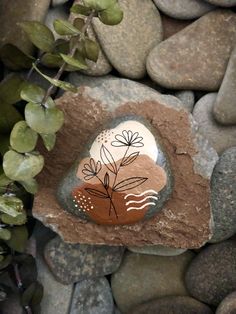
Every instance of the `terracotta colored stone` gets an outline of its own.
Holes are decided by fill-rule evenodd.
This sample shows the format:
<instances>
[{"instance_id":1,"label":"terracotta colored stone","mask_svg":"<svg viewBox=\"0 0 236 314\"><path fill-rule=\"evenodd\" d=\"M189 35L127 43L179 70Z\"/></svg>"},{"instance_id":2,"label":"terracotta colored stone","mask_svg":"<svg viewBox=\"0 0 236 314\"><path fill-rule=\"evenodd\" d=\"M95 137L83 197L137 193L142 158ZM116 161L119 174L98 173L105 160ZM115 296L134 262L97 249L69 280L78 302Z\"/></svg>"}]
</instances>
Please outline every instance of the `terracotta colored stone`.
<instances>
[{"instance_id":1,"label":"terracotta colored stone","mask_svg":"<svg viewBox=\"0 0 236 314\"><path fill-rule=\"evenodd\" d=\"M42 150L45 157L45 168L38 178L40 189L35 198L33 211L35 216L61 235L65 241L73 243L82 243L139 246L157 244L181 248L194 247L199 247L211 237L211 214L209 204L210 191L209 186L209 179L214 165L217 159L217 155L214 151L196 130L195 125L191 117L181 105L180 101L172 96L164 96L141 84L127 80L108 77L97 79L83 79L91 82L91 87L81 87L78 94L65 93L56 103L65 112L65 123L63 129L58 133L56 146L52 152L48 153ZM147 120L159 133L169 159L175 182L172 196L161 211L155 217L144 222L123 226L105 226L87 222L63 210L56 201L55 195L58 184L62 178L82 151L92 134L113 118L123 117L128 114L137 115Z\"/></svg>"}]
</instances>

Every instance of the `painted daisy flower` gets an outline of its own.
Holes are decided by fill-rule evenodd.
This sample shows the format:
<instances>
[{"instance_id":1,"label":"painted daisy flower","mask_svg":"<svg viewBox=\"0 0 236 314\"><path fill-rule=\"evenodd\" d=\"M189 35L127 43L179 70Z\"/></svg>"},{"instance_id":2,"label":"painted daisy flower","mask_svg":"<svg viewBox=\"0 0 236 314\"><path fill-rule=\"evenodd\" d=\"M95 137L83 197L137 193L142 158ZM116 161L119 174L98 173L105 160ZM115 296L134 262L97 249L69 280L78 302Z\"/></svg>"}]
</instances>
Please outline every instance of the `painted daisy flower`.
<instances>
[{"instance_id":1,"label":"painted daisy flower","mask_svg":"<svg viewBox=\"0 0 236 314\"><path fill-rule=\"evenodd\" d=\"M92 157L89 162L89 163L84 164L84 168L83 168L82 172L85 176L84 177L85 180L89 180L96 176L100 171L102 166L100 161L96 162L95 161Z\"/></svg>"},{"instance_id":2,"label":"painted daisy flower","mask_svg":"<svg viewBox=\"0 0 236 314\"><path fill-rule=\"evenodd\" d=\"M129 130L129 131L124 130L123 132L122 130L122 135L118 134L115 137L116 141L113 141L111 144L116 147L126 146L139 147L143 147L144 145L142 141L143 139L143 137L139 136L139 133L137 132L133 133L133 132Z\"/></svg>"}]
</instances>

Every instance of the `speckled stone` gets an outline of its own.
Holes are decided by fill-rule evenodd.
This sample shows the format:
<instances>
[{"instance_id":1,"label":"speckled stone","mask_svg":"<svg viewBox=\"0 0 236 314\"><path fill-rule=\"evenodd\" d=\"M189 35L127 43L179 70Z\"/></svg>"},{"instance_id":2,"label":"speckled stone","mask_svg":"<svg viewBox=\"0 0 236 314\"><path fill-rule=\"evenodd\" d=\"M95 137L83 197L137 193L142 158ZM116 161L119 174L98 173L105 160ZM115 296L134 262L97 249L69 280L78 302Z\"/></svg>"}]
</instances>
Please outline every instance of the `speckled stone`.
<instances>
[{"instance_id":1,"label":"speckled stone","mask_svg":"<svg viewBox=\"0 0 236 314\"><path fill-rule=\"evenodd\" d=\"M179 91L174 94L175 96L176 97L181 100L181 101L185 107L187 111L189 111L191 113L193 109L195 101L195 96L193 91Z\"/></svg>"},{"instance_id":2,"label":"speckled stone","mask_svg":"<svg viewBox=\"0 0 236 314\"><path fill-rule=\"evenodd\" d=\"M217 97L217 93L209 93L204 96L195 104L193 112L193 116L195 120L198 124L199 130L202 134L202 135L206 137L212 146L220 154L225 150L233 146L236 146L236 126L223 126L215 121L212 111L213 111L213 106Z\"/></svg>"},{"instance_id":3,"label":"speckled stone","mask_svg":"<svg viewBox=\"0 0 236 314\"><path fill-rule=\"evenodd\" d=\"M170 16L171 17L178 19L192 19L197 18L201 16L214 9L215 9L215 7L201 0L154 0L154 2L158 8L159 9L164 13Z\"/></svg>"},{"instance_id":4,"label":"speckled stone","mask_svg":"<svg viewBox=\"0 0 236 314\"><path fill-rule=\"evenodd\" d=\"M154 313L163 314L171 314L169 313L176 314L213 314L210 308L206 305L190 297L186 296L167 296L169 297L164 297L145 303L138 306L131 310L130 314L150 314Z\"/></svg>"},{"instance_id":5,"label":"speckled stone","mask_svg":"<svg viewBox=\"0 0 236 314\"><path fill-rule=\"evenodd\" d=\"M99 246L80 244L73 245L65 243L58 237L50 241L45 248L44 257L50 269L60 283L68 284L91 278L99 277L110 274L117 270L121 262L124 250L123 247Z\"/></svg>"},{"instance_id":6,"label":"speckled stone","mask_svg":"<svg viewBox=\"0 0 236 314\"><path fill-rule=\"evenodd\" d=\"M151 0L120 0L119 3L124 13L123 21L119 24L114 26L108 26L101 23L98 19L94 19L93 24L96 33L99 41L104 51L110 62L119 73L126 77L138 79L144 77L146 72L146 68L145 65L147 56L151 49L162 40L162 27L160 15L157 9Z\"/></svg>"},{"instance_id":7,"label":"speckled stone","mask_svg":"<svg viewBox=\"0 0 236 314\"><path fill-rule=\"evenodd\" d=\"M236 312L236 291L235 291L231 293L225 298L223 300L219 305L216 311L216 314L235 314Z\"/></svg>"},{"instance_id":8,"label":"speckled stone","mask_svg":"<svg viewBox=\"0 0 236 314\"><path fill-rule=\"evenodd\" d=\"M180 20L172 18L164 14L161 14L162 25L163 29L163 40L167 39L168 38L177 33L193 22L192 20Z\"/></svg>"},{"instance_id":9,"label":"speckled stone","mask_svg":"<svg viewBox=\"0 0 236 314\"><path fill-rule=\"evenodd\" d=\"M152 246L134 247L128 247L128 249L132 252L141 254L145 254L163 256L176 256L181 254L185 252L187 250L185 249L180 249L167 247L159 245L155 245L157 246Z\"/></svg>"},{"instance_id":10,"label":"speckled stone","mask_svg":"<svg viewBox=\"0 0 236 314\"><path fill-rule=\"evenodd\" d=\"M207 2L214 5L225 7L231 7L236 5L236 0L204 0Z\"/></svg>"},{"instance_id":11,"label":"speckled stone","mask_svg":"<svg viewBox=\"0 0 236 314\"><path fill-rule=\"evenodd\" d=\"M126 253L118 271L112 275L111 282L113 295L117 305L121 312L128 312L137 305L159 297L174 295L188 295L184 282L184 273L189 263L195 255L189 251L178 256L170 257L156 256L130 253Z\"/></svg>"},{"instance_id":12,"label":"speckled stone","mask_svg":"<svg viewBox=\"0 0 236 314\"><path fill-rule=\"evenodd\" d=\"M50 2L50 0L24 0L22 3L22 0L16 0L12 1L4 0L0 0L0 18L1 22L0 35L0 46L9 43L14 44L27 53L31 53L33 49L33 46L25 33L17 24L20 22L27 20L32 20L43 21L46 15Z\"/></svg>"},{"instance_id":13,"label":"speckled stone","mask_svg":"<svg viewBox=\"0 0 236 314\"><path fill-rule=\"evenodd\" d=\"M236 97L236 46L231 55L227 68L225 75L218 93L213 109L214 116L216 120L220 123L227 125L236 124L236 105L235 101Z\"/></svg>"},{"instance_id":14,"label":"speckled stone","mask_svg":"<svg viewBox=\"0 0 236 314\"><path fill-rule=\"evenodd\" d=\"M71 308L69 314L88 314L86 313L93 314L114 314L114 304L110 286L108 280L104 277L96 279L86 279L77 283L74 291L71 304Z\"/></svg>"},{"instance_id":15,"label":"speckled stone","mask_svg":"<svg viewBox=\"0 0 236 314\"><path fill-rule=\"evenodd\" d=\"M195 298L203 302L216 306L230 293L236 290L236 240L229 240L221 243L211 245L203 249L192 261L186 273L185 279L188 291Z\"/></svg>"},{"instance_id":16,"label":"speckled stone","mask_svg":"<svg viewBox=\"0 0 236 314\"><path fill-rule=\"evenodd\" d=\"M214 169L211 180L211 201L213 217L214 225L213 231L213 236L210 242L219 242L223 240L227 239L233 235L236 231L236 165L236 147L232 147L227 150L221 155L219 160Z\"/></svg>"},{"instance_id":17,"label":"speckled stone","mask_svg":"<svg viewBox=\"0 0 236 314\"><path fill-rule=\"evenodd\" d=\"M162 86L173 89L208 90L213 91L218 89L223 78L227 65L228 60L236 39L236 14L230 11L224 10L216 10L205 15L179 32L169 38L152 49L147 59L147 69L148 73L153 80Z\"/></svg>"}]
</instances>

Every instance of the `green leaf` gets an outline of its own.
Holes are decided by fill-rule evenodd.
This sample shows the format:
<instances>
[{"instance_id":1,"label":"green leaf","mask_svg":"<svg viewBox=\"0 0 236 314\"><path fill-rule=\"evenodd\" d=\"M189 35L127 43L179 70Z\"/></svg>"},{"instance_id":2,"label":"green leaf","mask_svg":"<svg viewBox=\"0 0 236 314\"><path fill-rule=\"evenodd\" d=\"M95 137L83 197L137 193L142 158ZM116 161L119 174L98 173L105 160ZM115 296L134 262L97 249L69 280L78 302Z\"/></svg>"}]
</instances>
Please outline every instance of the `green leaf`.
<instances>
[{"instance_id":1,"label":"green leaf","mask_svg":"<svg viewBox=\"0 0 236 314\"><path fill-rule=\"evenodd\" d=\"M7 245L11 248L17 252L22 253L24 252L27 242L28 236L28 232L26 226L18 226L10 228L11 234L11 236L10 240L6 241Z\"/></svg>"},{"instance_id":2,"label":"green leaf","mask_svg":"<svg viewBox=\"0 0 236 314\"><path fill-rule=\"evenodd\" d=\"M123 12L119 6L118 4L117 4L112 7L110 7L107 9L103 11L99 12L98 16L100 20L103 24L110 25L116 25L120 23L122 21L123 17Z\"/></svg>"},{"instance_id":3,"label":"green leaf","mask_svg":"<svg viewBox=\"0 0 236 314\"><path fill-rule=\"evenodd\" d=\"M80 57L80 60L77 56L75 57L67 56L69 55L60 54L64 61L68 64L79 69L80 70L84 70L88 68L88 67L84 60Z\"/></svg>"},{"instance_id":4,"label":"green leaf","mask_svg":"<svg viewBox=\"0 0 236 314\"><path fill-rule=\"evenodd\" d=\"M12 129L12 128L18 121L22 120L22 116L20 114L13 105L10 105L6 103L0 103L0 133L9 133Z\"/></svg>"},{"instance_id":5,"label":"green leaf","mask_svg":"<svg viewBox=\"0 0 236 314\"><path fill-rule=\"evenodd\" d=\"M5 214L2 214L0 217L0 218L4 224L15 225L21 225L25 224L27 220L27 216L25 212L21 212L23 213L18 213L20 214L16 217L13 217L9 215Z\"/></svg>"},{"instance_id":6,"label":"green leaf","mask_svg":"<svg viewBox=\"0 0 236 314\"><path fill-rule=\"evenodd\" d=\"M35 131L39 133L48 134L54 133L58 131L60 129L64 122L64 115L62 111L56 107L52 108L44 108L44 107L37 104L32 103L28 103L25 108L25 118L28 125Z\"/></svg>"},{"instance_id":7,"label":"green leaf","mask_svg":"<svg viewBox=\"0 0 236 314\"><path fill-rule=\"evenodd\" d=\"M88 38L86 38L85 41L84 45L85 47L86 54L86 58L91 60L95 62L97 61L99 54L99 48L98 44L94 41Z\"/></svg>"},{"instance_id":8,"label":"green leaf","mask_svg":"<svg viewBox=\"0 0 236 314\"><path fill-rule=\"evenodd\" d=\"M117 0L85 0L83 1L85 5L86 6L93 9L100 11L100 10L104 10L115 5L117 2Z\"/></svg>"},{"instance_id":9,"label":"green leaf","mask_svg":"<svg viewBox=\"0 0 236 314\"><path fill-rule=\"evenodd\" d=\"M33 66L37 72L52 84L55 86L60 88L64 90L68 90L73 92L77 92L77 87L76 87L73 85L67 82L66 82L52 78L44 74L34 65ZM40 133L44 133L46 132L42 132Z\"/></svg>"},{"instance_id":10,"label":"green leaf","mask_svg":"<svg viewBox=\"0 0 236 314\"><path fill-rule=\"evenodd\" d=\"M63 64L63 60L59 54L51 53L46 53L41 59L41 63L45 66L51 68L58 68Z\"/></svg>"},{"instance_id":11,"label":"green leaf","mask_svg":"<svg viewBox=\"0 0 236 314\"><path fill-rule=\"evenodd\" d=\"M33 178L29 178L29 179L26 180L28 181L19 181L19 182L24 188L28 193L35 194L37 193L38 187L37 181Z\"/></svg>"},{"instance_id":12,"label":"green leaf","mask_svg":"<svg viewBox=\"0 0 236 314\"><path fill-rule=\"evenodd\" d=\"M8 151L10 144L9 139L9 135L1 135L0 133L0 154L3 156L6 152L7 151Z\"/></svg>"},{"instance_id":13,"label":"green leaf","mask_svg":"<svg viewBox=\"0 0 236 314\"><path fill-rule=\"evenodd\" d=\"M32 151L35 147L37 142L38 136L38 134L33 130L29 127L25 121L18 121L20 122L16 123L12 130L10 137L10 144L13 149L21 153L24 153Z\"/></svg>"},{"instance_id":14,"label":"green leaf","mask_svg":"<svg viewBox=\"0 0 236 314\"><path fill-rule=\"evenodd\" d=\"M80 14L86 16L87 16L92 12L91 8L87 7L83 5L78 4L74 4L71 8L70 11L71 13Z\"/></svg>"},{"instance_id":15,"label":"green leaf","mask_svg":"<svg viewBox=\"0 0 236 314\"><path fill-rule=\"evenodd\" d=\"M12 260L12 256L11 255L7 255L4 260L0 262L0 270L1 270L5 268L10 264Z\"/></svg>"},{"instance_id":16,"label":"green leaf","mask_svg":"<svg viewBox=\"0 0 236 314\"><path fill-rule=\"evenodd\" d=\"M27 83L25 87L22 89L21 94L21 98L26 101L35 103L40 104L41 104L44 98L46 91L39 86L35 84ZM52 98L50 97L48 97L46 103L43 105L48 108L52 108L55 107L55 104Z\"/></svg>"},{"instance_id":17,"label":"green leaf","mask_svg":"<svg viewBox=\"0 0 236 314\"><path fill-rule=\"evenodd\" d=\"M17 47L11 44L5 44L0 50L0 57L4 65L8 68L14 71L22 70L31 68L32 63L35 59L31 56L27 55L23 52Z\"/></svg>"},{"instance_id":18,"label":"green leaf","mask_svg":"<svg viewBox=\"0 0 236 314\"><path fill-rule=\"evenodd\" d=\"M54 148L56 140L56 134L50 133L52 134L40 134L40 135L42 138L45 146L48 151L50 151Z\"/></svg>"},{"instance_id":19,"label":"green leaf","mask_svg":"<svg viewBox=\"0 0 236 314\"><path fill-rule=\"evenodd\" d=\"M70 50L70 41L60 38L56 40L54 47L54 53L61 53L68 54Z\"/></svg>"},{"instance_id":20,"label":"green leaf","mask_svg":"<svg viewBox=\"0 0 236 314\"><path fill-rule=\"evenodd\" d=\"M0 84L0 98L4 103L13 104L21 100L21 96L20 96L22 88L26 85L26 81L20 76L16 74L9 74Z\"/></svg>"},{"instance_id":21,"label":"green leaf","mask_svg":"<svg viewBox=\"0 0 236 314\"><path fill-rule=\"evenodd\" d=\"M0 176L0 187L5 187L11 183L13 181L7 177L4 173L1 173Z\"/></svg>"},{"instance_id":22,"label":"green leaf","mask_svg":"<svg viewBox=\"0 0 236 314\"><path fill-rule=\"evenodd\" d=\"M36 176L42 169L44 164L44 160L42 155L30 153L25 154L21 154L11 150L4 155L3 160L3 168L6 175L11 179L15 181L24 181L24 182Z\"/></svg>"},{"instance_id":23,"label":"green leaf","mask_svg":"<svg viewBox=\"0 0 236 314\"><path fill-rule=\"evenodd\" d=\"M33 282L23 293L21 301L23 307L24 306L33 306L38 305L41 301L43 297L43 286L38 282Z\"/></svg>"},{"instance_id":24,"label":"green leaf","mask_svg":"<svg viewBox=\"0 0 236 314\"><path fill-rule=\"evenodd\" d=\"M6 240L4 241L10 240L11 237L11 233L8 229L4 228L0 228L0 239L2 240Z\"/></svg>"},{"instance_id":25,"label":"green leaf","mask_svg":"<svg viewBox=\"0 0 236 314\"><path fill-rule=\"evenodd\" d=\"M80 31L82 31L85 25L85 23L84 19L80 18L76 18L75 20L74 18L73 25Z\"/></svg>"},{"instance_id":26,"label":"green leaf","mask_svg":"<svg viewBox=\"0 0 236 314\"><path fill-rule=\"evenodd\" d=\"M53 51L54 46L54 42L55 40L52 31L45 25L40 22L36 21L26 21L24 22L18 23L21 27L26 33L31 41L36 47L45 52L49 52Z\"/></svg>"},{"instance_id":27,"label":"green leaf","mask_svg":"<svg viewBox=\"0 0 236 314\"><path fill-rule=\"evenodd\" d=\"M69 22L65 20L55 19L53 25L55 30L58 34L63 36L66 35L78 35L80 34L79 30L75 27Z\"/></svg>"},{"instance_id":28,"label":"green leaf","mask_svg":"<svg viewBox=\"0 0 236 314\"><path fill-rule=\"evenodd\" d=\"M8 215L13 217L17 217L23 210L23 202L18 198L14 196L10 195L2 195L4 196L0 196L0 212Z\"/></svg>"}]
</instances>

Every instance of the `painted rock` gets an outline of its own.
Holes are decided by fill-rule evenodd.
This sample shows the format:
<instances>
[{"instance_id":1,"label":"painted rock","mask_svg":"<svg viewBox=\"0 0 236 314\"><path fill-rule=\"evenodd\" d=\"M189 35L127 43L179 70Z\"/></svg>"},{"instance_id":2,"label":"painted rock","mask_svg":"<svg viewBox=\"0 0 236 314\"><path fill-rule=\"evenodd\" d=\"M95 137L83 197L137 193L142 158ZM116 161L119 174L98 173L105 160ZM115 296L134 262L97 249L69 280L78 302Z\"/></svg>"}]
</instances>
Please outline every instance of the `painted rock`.
<instances>
[{"instance_id":1,"label":"painted rock","mask_svg":"<svg viewBox=\"0 0 236 314\"><path fill-rule=\"evenodd\" d=\"M111 124L96 134L80 157L59 185L58 195L58 199L63 208L82 218L94 221L99 224L130 224L151 217L161 209L171 193L172 189L172 178L169 164L162 147L161 142L156 130L144 120L138 117L132 116L113 120Z\"/></svg>"}]
</instances>

